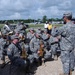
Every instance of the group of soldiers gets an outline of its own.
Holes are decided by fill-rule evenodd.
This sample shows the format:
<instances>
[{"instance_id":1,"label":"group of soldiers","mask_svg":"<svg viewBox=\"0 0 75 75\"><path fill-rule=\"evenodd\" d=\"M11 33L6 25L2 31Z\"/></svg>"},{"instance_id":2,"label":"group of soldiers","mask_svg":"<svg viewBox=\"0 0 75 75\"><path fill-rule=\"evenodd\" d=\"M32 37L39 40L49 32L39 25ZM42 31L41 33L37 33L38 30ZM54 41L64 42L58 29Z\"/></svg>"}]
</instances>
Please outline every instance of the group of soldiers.
<instances>
[{"instance_id":1,"label":"group of soldiers","mask_svg":"<svg viewBox=\"0 0 75 75\"><path fill-rule=\"evenodd\" d=\"M58 27L54 27L49 31L51 31L50 35L47 30L47 29L42 30L41 28L36 29L30 28L28 32L26 29L26 27L23 22L22 22L16 26L16 28L12 31L10 30L12 30L8 24L8 22L6 22L6 26L5 24L1 31L0 44L0 56L2 63L2 68L5 64L5 56L8 56L9 59L12 64L18 67L26 70L27 71L31 69L31 68L34 64L34 63L38 66L44 64L46 61L51 59L58 60L58 52L61 52L61 59L63 66L64 73L59 75L71 75L73 69L74 71L74 43L75 35L74 30L75 32L75 27L71 21L72 17L72 14L70 13L66 13L63 18L66 23L66 25L62 25L64 26L57 28Z\"/></svg>"},{"instance_id":2,"label":"group of soldiers","mask_svg":"<svg viewBox=\"0 0 75 75\"><path fill-rule=\"evenodd\" d=\"M40 28L34 30L33 28L29 28L28 32L26 29L26 27L23 22L22 22L16 26L14 30L12 32L12 28L11 30L10 25L9 26L7 21L6 23L1 30L0 46L0 55L2 63L2 68L5 64L5 56L9 56L8 57L12 63L16 66L18 66L25 69L26 67L26 69L29 68L27 69L31 68L31 67L34 63L38 66L44 64L45 62L46 61L52 59L57 60L57 56L58 44L58 40L57 38L52 36L48 33L47 34L47 29L43 29L43 30Z\"/></svg>"}]
</instances>

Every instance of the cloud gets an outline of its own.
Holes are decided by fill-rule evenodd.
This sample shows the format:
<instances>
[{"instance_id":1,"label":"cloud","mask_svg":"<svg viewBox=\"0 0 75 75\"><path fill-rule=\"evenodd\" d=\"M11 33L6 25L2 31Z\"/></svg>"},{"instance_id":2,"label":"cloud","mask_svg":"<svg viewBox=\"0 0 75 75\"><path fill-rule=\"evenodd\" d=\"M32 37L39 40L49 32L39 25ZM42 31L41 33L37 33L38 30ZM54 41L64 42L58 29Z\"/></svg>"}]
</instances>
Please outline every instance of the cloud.
<instances>
[{"instance_id":1,"label":"cloud","mask_svg":"<svg viewBox=\"0 0 75 75\"><path fill-rule=\"evenodd\" d=\"M42 18L42 16L47 15L48 18L53 18L51 17L55 18L58 17L56 18L61 18L63 13L67 11L71 11L73 14L74 15L75 15L75 11L74 7L75 3L75 0L0 0L0 19L24 19L31 18L35 19Z\"/></svg>"},{"instance_id":2,"label":"cloud","mask_svg":"<svg viewBox=\"0 0 75 75\"><path fill-rule=\"evenodd\" d=\"M16 12L17 13L13 13L15 14L9 16L10 19L20 19L21 18L21 14Z\"/></svg>"}]
</instances>

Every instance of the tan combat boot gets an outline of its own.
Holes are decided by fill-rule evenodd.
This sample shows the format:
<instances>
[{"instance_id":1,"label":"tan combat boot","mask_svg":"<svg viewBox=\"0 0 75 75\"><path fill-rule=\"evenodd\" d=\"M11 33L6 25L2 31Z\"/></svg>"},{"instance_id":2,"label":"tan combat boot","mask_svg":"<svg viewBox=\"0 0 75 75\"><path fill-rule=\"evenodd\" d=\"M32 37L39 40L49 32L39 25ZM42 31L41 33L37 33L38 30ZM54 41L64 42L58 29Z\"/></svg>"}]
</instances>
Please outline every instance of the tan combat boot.
<instances>
[{"instance_id":1,"label":"tan combat boot","mask_svg":"<svg viewBox=\"0 0 75 75\"><path fill-rule=\"evenodd\" d=\"M69 75L72 75L72 71L71 69Z\"/></svg>"},{"instance_id":2,"label":"tan combat boot","mask_svg":"<svg viewBox=\"0 0 75 75\"><path fill-rule=\"evenodd\" d=\"M3 60L1 60L1 67L2 69L5 65L5 61Z\"/></svg>"}]
</instances>

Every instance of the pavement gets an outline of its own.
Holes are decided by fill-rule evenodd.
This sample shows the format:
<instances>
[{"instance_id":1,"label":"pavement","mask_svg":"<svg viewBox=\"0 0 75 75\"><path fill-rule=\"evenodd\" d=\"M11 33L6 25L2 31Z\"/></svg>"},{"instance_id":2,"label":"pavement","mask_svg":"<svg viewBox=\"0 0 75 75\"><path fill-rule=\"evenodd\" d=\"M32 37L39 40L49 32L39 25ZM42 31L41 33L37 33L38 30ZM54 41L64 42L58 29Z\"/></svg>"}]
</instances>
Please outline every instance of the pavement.
<instances>
[{"instance_id":1,"label":"pavement","mask_svg":"<svg viewBox=\"0 0 75 75\"><path fill-rule=\"evenodd\" d=\"M44 62L46 63L41 66L37 67L34 71L36 73L33 74L29 73L25 73L25 71L19 69L15 67L14 69L14 65L12 69L10 69L10 64L6 65L2 70L0 67L0 75L60 75L58 74L63 73L62 64L60 58L60 56L57 61L50 61ZM72 75L75 75L75 71L73 71ZM32 69L34 68L33 66Z\"/></svg>"}]
</instances>

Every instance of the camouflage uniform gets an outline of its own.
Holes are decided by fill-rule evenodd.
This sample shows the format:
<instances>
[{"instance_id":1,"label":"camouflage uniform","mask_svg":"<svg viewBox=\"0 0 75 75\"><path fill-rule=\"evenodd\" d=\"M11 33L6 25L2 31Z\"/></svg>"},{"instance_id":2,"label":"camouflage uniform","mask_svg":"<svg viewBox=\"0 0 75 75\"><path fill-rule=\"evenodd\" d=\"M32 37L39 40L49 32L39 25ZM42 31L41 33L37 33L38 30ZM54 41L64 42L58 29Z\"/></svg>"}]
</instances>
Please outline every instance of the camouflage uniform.
<instances>
[{"instance_id":1,"label":"camouflage uniform","mask_svg":"<svg viewBox=\"0 0 75 75\"><path fill-rule=\"evenodd\" d=\"M44 44L39 33L36 33L34 37L34 39L33 37L31 41L30 42L30 49L32 53L32 55L33 55L36 62L40 62L41 65L41 59L43 58L43 54L42 56L40 52L42 52L40 51L44 49L42 49L44 46ZM41 55L41 56L40 57L40 55Z\"/></svg>"},{"instance_id":2,"label":"camouflage uniform","mask_svg":"<svg viewBox=\"0 0 75 75\"><path fill-rule=\"evenodd\" d=\"M8 48L7 50L7 54L9 58L13 64L14 65L23 69L25 69L27 66L27 61L21 58L20 56L21 50L22 50L20 45L19 44L18 42L17 44L11 43ZM14 35L10 38L13 39L18 38L18 37Z\"/></svg>"},{"instance_id":3,"label":"camouflage uniform","mask_svg":"<svg viewBox=\"0 0 75 75\"><path fill-rule=\"evenodd\" d=\"M38 53L37 53L40 48L40 40L34 36L35 37L31 39L33 40L31 40L29 46L30 44L30 49L32 53L32 54L37 61L38 61L39 58Z\"/></svg>"},{"instance_id":4,"label":"camouflage uniform","mask_svg":"<svg viewBox=\"0 0 75 75\"><path fill-rule=\"evenodd\" d=\"M15 30L14 30L16 34L16 31L20 33L22 33L26 35L25 26L21 24L18 26L17 26Z\"/></svg>"},{"instance_id":5,"label":"camouflage uniform","mask_svg":"<svg viewBox=\"0 0 75 75\"><path fill-rule=\"evenodd\" d=\"M61 60L63 64L64 73L67 74L69 74L69 71L72 69L74 68L70 65L74 65L71 63L74 63L70 61L74 61L74 58L72 58L74 54L73 55L74 48L74 44L75 34L74 30L75 32L75 27L72 22L67 22L66 25L62 26L63 27L53 29L52 31L52 35L55 36L61 35L60 42L61 56Z\"/></svg>"},{"instance_id":6,"label":"camouflage uniform","mask_svg":"<svg viewBox=\"0 0 75 75\"><path fill-rule=\"evenodd\" d=\"M9 39L6 34L8 33L5 31L2 32L2 37L0 39L0 50L1 60L4 62L1 64L5 63L5 57L7 54L7 48L10 43L9 44Z\"/></svg>"},{"instance_id":7,"label":"camouflage uniform","mask_svg":"<svg viewBox=\"0 0 75 75\"><path fill-rule=\"evenodd\" d=\"M42 32L41 28L39 28L36 30L36 34L37 33L41 34L41 30Z\"/></svg>"},{"instance_id":8,"label":"camouflage uniform","mask_svg":"<svg viewBox=\"0 0 75 75\"><path fill-rule=\"evenodd\" d=\"M47 34L47 29L45 29L43 34L41 36L43 40L45 46L44 50L45 48L45 52L44 57L46 59L50 59L51 57L51 53L49 44L48 40L49 42L49 34Z\"/></svg>"},{"instance_id":9,"label":"camouflage uniform","mask_svg":"<svg viewBox=\"0 0 75 75\"><path fill-rule=\"evenodd\" d=\"M47 45L49 38L49 34L47 34L47 30L45 29L43 34L41 36L44 42L45 46Z\"/></svg>"},{"instance_id":10,"label":"camouflage uniform","mask_svg":"<svg viewBox=\"0 0 75 75\"><path fill-rule=\"evenodd\" d=\"M56 55L57 56L58 44L58 39L56 37L50 36L49 42L50 48L51 46L52 57L53 59Z\"/></svg>"},{"instance_id":11,"label":"camouflage uniform","mask_svg":"<svg viewBox=\"0 0 75 75\"><path fill-rule=\"evenodd\" d=\"M4 53L6 50L5 51L6 40L2 38L0 40L0 57L3 62L2 64L5 63L5 57Z\"/></svg>"},{"instance_id":12,"label":"camouflage uniform","mask_svg":"<svg viewBox=\"0 0 75 75\"><path fill-rule=\"evenodd\" d=\"M23 43L24 45L24 47L26 51L27 56L27 60L28 59L30 64L32 64L34 62L34 58L30 51L29 46L28 44L25 44L24 41L20 41L19 43L22 49Z\"/></svg>"},{"instance_id":13,"label":"camouflage uniform","mask_svg":"<svg viewBox=\"0 0 75 75\"><path fill-rule=\"evenodd\" d=\"M27 34L27 37L26 37L29 42L30 42L30 41L34 36L35 32L34 34L34 29L32 27ZM33 32L33 33L32 34L32 32Z\"/></svg>"}]
</instances>

